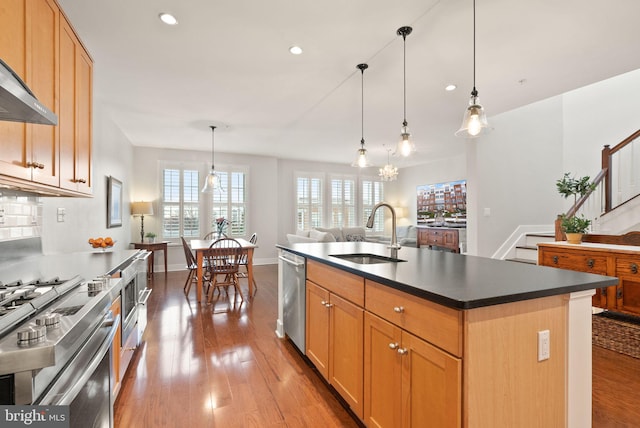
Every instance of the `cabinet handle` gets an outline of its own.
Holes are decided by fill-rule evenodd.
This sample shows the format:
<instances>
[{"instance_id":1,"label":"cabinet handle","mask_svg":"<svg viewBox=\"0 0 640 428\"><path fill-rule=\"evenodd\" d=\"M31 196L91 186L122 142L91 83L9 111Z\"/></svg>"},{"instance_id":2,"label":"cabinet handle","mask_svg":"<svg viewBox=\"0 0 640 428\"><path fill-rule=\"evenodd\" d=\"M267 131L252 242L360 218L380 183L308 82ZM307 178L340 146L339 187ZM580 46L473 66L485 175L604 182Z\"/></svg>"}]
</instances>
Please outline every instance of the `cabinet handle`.
<instances>
[{"instance_id":1,"label":"cabinet handle","mask_svg":"<svg viewBox=\"0 0 640 428\"><path fill-rule=\"evenodd\" d=\"M321 300L321 305L325 306L326 308L326 306L328 303L328 302L323 300L322 302Z\"/></svg>"},{"instance_id":2,"label":"cabinet handle","mask_svg":"<svg viewBox=\"0 0 640 428\"><path fill-rule=\"evenodd\" d=\"M28 162L26 165L31 168L36 169L44 169L45 167L45 165L40 163L34 162Z\"/></svg>"},{"instance_id":3,"label":"cabinet handle","mask_svg":"<svg viewBox=\"0 0 640 428\"><path fill-rule=\"evenodd\" d=\"M559 258L558 256L553 256L553 258L552 259L554 264L558 264Z\"/></svg>"},{"instance_id":4,"label":"cabinet handle","mask_svg":"<svg viewBox=\"0 0 640 428\"><path fill-rule=\"evenodd\" d=\"M333 305L326 301L322 301L321 304L327 308L331 308Z\"/></svg>"},{"instance_id":5,"label":"cabinet handle","mask_svg":"<svg viewBox=\"0 0 640 428\"><path fill-rule=\"evenodd\" d=\"M621 288L617 288L616 297L618 299L623 299L623 288L619 287Z\"/></svg>"},{"instance_id":6,"label":"cabinet handle","mask_svg":"<svg viewBox=\"0 0 640 428\"><path fill-rule=\"evenodd\" d=\"M593 268L595 262L594 259L588 259L587 262L587 264L589 268Z\"/></svg>"},{"instance_id":7,"label":"cabinet handle","mask_svg":"<svg viewBox=\"0 0 640 428\"><path fill-rule=\"evenodd\" d=\"M398 347L399 346L398 343L389 343L389 345L388 345L391 350L396 350Z\"/></svg>"},{"instance_id":8,"label":"cabinet handle","mask_svg":"<svg viewBox=\"0 0 640 428\"><path fill-rule=\"evenodd\" d=\"M637 264L631 262L630 269L633 274L637 274L638 272L638 268Z\"/></svg>"},{"instance_id":9,"label":"cabinet handle","mask_svg":"<svg viewBox=\"0 0 640 428\"><path fill-rule=\"evenodd\" d=\"M404 307L400 306L397 306L393 308L393 311L397 313L404 313Z\"/></svg>"},{"instance_id":10,"label":"cabinet handle","mask_svg":"<svg viewBox=\"0 0 640 428\"><path fill-rule=\"evenodd\" d=\"M74 182L79 183L84 183L82 184L86 183L86 180L81 178L82 179L78 179L74 180Z\"/></svg>"},{"instance_id":11,"label":"cabinet handle","mask_svg":"<svg viewBox=\"0 0 640 428\"><path fill-rule=\"evenodd\" d=\"M398 348L397 351L398 354L403 355L407 354L408 352L409 351L405 348Z\"/></svg>"}]
</instances>

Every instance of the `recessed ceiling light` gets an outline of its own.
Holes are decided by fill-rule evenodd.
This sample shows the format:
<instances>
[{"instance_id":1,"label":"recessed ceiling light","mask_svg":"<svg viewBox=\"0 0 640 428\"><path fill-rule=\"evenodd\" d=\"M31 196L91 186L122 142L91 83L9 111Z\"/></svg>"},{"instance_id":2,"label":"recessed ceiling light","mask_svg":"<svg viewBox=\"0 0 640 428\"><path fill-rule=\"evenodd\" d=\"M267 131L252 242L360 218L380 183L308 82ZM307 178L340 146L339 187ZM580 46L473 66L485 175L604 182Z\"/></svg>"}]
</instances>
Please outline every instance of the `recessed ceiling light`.
<instances>
[{"instance_id":1,"label":"recessed ceiling light","mask_svg":"<svg viewBox=\"0 0 640 428\"><path fill-rule=\"evenodd\" d=\"M177 25L177 19L172 15L168 13L160 13L159 16L160 20L166 24L171 25Z\"/></svg>"},{"instance_id":2,"label":"recessed ceiling light","mask_svg":"<svg viewBox=\"0 0 640 428\"><path fill-rule=\"evenodd\" d=\"M297 46L291 46L289 49L290 53L294 54L295 55L300 55L303 51L301 47Z\"/></svg>"},{"instance_id":3,"label":"recessed ceiling light","mask_svg":"<svg viewBox=\"0 0 640 428\"><path fill-rule=\"evenodd\" d=\"M454 84L450 84L445 87L446 92L447 91L452 91L456 89L458 87Z\"/></svg>"}]
</instances>

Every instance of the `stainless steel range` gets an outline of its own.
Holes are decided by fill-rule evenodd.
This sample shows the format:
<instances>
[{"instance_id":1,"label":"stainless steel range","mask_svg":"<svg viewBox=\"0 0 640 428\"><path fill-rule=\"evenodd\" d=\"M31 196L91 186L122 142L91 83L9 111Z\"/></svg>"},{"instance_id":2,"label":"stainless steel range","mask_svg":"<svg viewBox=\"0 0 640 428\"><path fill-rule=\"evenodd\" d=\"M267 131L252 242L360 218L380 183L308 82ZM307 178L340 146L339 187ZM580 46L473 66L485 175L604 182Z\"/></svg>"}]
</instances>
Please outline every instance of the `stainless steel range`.
<instances>
[{"instance_id":1,"label":"stainless steel range","mask_svg":"<svg viewBox=\"0 0 640 428\"><path fill-rule=\"evenodd\" d=\"M112 300L110 279L102 278L92 281L82 281L80 277L75 277L68 280L60 280L32 282L24 284L18 282L0 285L1 306L0 313L0 372L2 377L0 390L13 392L13 397L2 396L2 402L6 404L34 404L43 399L43 395L91 335L95 334L112 336L117 328L118 320L114 320L108 310ZM106 333L100 333L101 326L109 327Z\"/></svg>"},{"instance_id":2,"label":"stainless steel range","mask_svg":"<svg viewBox=\"0 0 640 428\"><path fill-rule=\"evenodd\" d=\"M83 274L89 271L97 271L110 274L86 280L79 275L60 278L42 278L28 281L12 280L0 284L0 404L69 405L71 426L111 426L113 420L111 348L115 333L123 330L125 324L109 310L112 304L119 296L128 308L122 312L126 318L127 334L136 337L138 344L146 320L138 320L138 316L146 315L146 309L136 307L144 303L150 292L137 279L146 277L146 251L141 250L136 253L131 251L116 255L80 254L66 258L61 256L46 259L38 265L42 271L50 271L55 264L65 265L68 272L70 265L83 266ZM7 274L6 269L0 269L0 279Z\"/></svg>"}]
</instances>

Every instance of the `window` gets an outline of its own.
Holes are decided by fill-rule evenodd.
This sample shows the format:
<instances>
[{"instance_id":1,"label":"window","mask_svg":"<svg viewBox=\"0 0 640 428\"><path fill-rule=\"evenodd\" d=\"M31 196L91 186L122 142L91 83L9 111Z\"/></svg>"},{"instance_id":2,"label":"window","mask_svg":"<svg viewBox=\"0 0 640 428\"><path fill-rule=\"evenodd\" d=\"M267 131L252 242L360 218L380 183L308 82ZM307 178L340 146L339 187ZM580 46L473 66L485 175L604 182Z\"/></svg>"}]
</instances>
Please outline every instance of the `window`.
<instances>
[{"instance_id":1,"label":"window","mask_svg":"<svg viewBox=\"0 0 640 428\"><path fill-rule=\"evenodd\" d=\"M243 237L247 235L247 196L246 173L234 168L228 171L215 171L219 174L222 192L213 192L212 199L212 209L211 230L215 230L215 219L222 217L230 221L230 226L227 227L226 234L231 237Z\"/></svg>"},{"instance_id":2,"label":"window","mask_svg":"<svg viewBox=\"0 0 640 428\"><path fill-rule=\"evenodd\" d=\"M196 238L200 236L199 217L199 186L198 171L193 169L169 168L163 170L162 185L162 238L166 239L175 238L182 236Z\"/></svg>"},{"instance_id":3,"label":"window","mask_svg":"<svg viewBox=\"0 0 640 428\"><path fill-rule=\"evenodd\" d=\"M358 225L356 210L356 188L355 179L351 178L331 178L331 214L329 227L353 227Z\"/></svg>"},{"instance_id":4,"label":"window","mask_svg":"<svg viewBox=\"0 0 640 428\"><path fill-rule=\"evenodd\" d=\"M296 225L298 229L305 230L323 226L323 183L324 177L320 175L306 174L301 174L296 177Z\"/></svg>"},{"instance_id":5,"label":"window","mask_svg":"<svg viewBox=\"0 0 640 428\"><path fill-rule=\"evenodd\" d=\"M363 223L365 225L374 207L378 202L384 201L384 183L380 181L374 181L370 179L363 179L361 183L363 218ZM383 211L382 209L377 211L372 231L377 232L383 232L384 228L385 218L387 214L386 209Z\"/></svg>"},{"instance_id":6,"label":"window","mask_svg":"<svg viewBox=\"0 0 640 428\"><path fill-rule=\"evenodd\" d=\"M297 172L295 176L296 206L296 227L300 230L307 230L317 227L352 227L365 225L374 206L384 198L384 183L372 177L362 177L358 180L356 176L342 175L334 175L327 178L321 173ZM378 232L384 232L385 218L386 214L382 209L376 216L373 231ZM328 192L323 191L326 185Z\"/></svg>"}]
</instances>

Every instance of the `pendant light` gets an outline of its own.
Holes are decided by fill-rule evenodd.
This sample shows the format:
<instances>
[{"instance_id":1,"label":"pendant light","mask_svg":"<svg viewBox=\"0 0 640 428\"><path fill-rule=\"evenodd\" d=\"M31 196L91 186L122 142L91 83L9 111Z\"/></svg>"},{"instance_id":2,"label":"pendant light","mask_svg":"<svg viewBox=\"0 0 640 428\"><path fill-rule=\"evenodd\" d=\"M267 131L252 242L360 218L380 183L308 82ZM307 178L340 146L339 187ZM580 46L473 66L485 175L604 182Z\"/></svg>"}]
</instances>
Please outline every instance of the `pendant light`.
<instances>
[{"instance_id":1,"label":"pendant light","mask_svg":"<svg viewBox=\"0 0 640 428\"><path fill-rule=\"evenodd\" d=\"M367 155L367 150L365 149L364 130L364 71L368 68L367 64L363 63L356 66L361 72L361 90L362 94L361 115L361 130L362 134L360 142L361 146L358 150L357 158L351 165L355 167L365 168L371 166L368 160Z\"/></svg>"},{"instance_id":2,"label":"pendant light","mask_svg":"<svg viewBox=\"0 0 640 428\"><path fill-rule=\"evenodd\" d=\"M454 134L459 137L475 138L488 133L492 130L489 126L484 109L480 104L476 87L476 0L473 0L473 88L468 106L464 114L463 121L460 129Z\"/></svg>"},{"instance_id":3,"label":"pendant light","mask_svg":"<svg viewBox=\"0 0 640 428\"><path fill-rule=\"evenodd\" d=\"M210 126L212 133L212 146L211 155L212 159L211 164L211 169L210 173L206 177L205 183L201 191L203 193L210 193L214 191L221 191L220 176L215 172L214 161L214 132L217 126Z\"/></svg>"},{"instance_id":4,"label":"pendant light","mask_svg":"<svg viewBox=\"0 0 640 428\"><path fill-rule=\"evenodd\" d=\"M396 34L403 37L403 79L404 85L403 89L404 107L404 117L401 130L401 138L398 144L396 152L405 157L409 156L413 152L415 151L415 145L411 139L411 135L408 129L408 124L406 118L406 38L412 31L412 27L405 26L398 29Z\"/></svg>"},{"instance_id":5,"label":"pendant light","mask_svg":"<svg viewBox=\"0 0 640 428\"><path fill-rule=\"evenodd\" d=\"M397 179L398 173L398 168L394 166L390 163L390 155L391 149L387 149L388 155L388 159L387 164L383 167L379 169L379 175L383 181L393 181Z\"/></svg>"}]
</instances>

